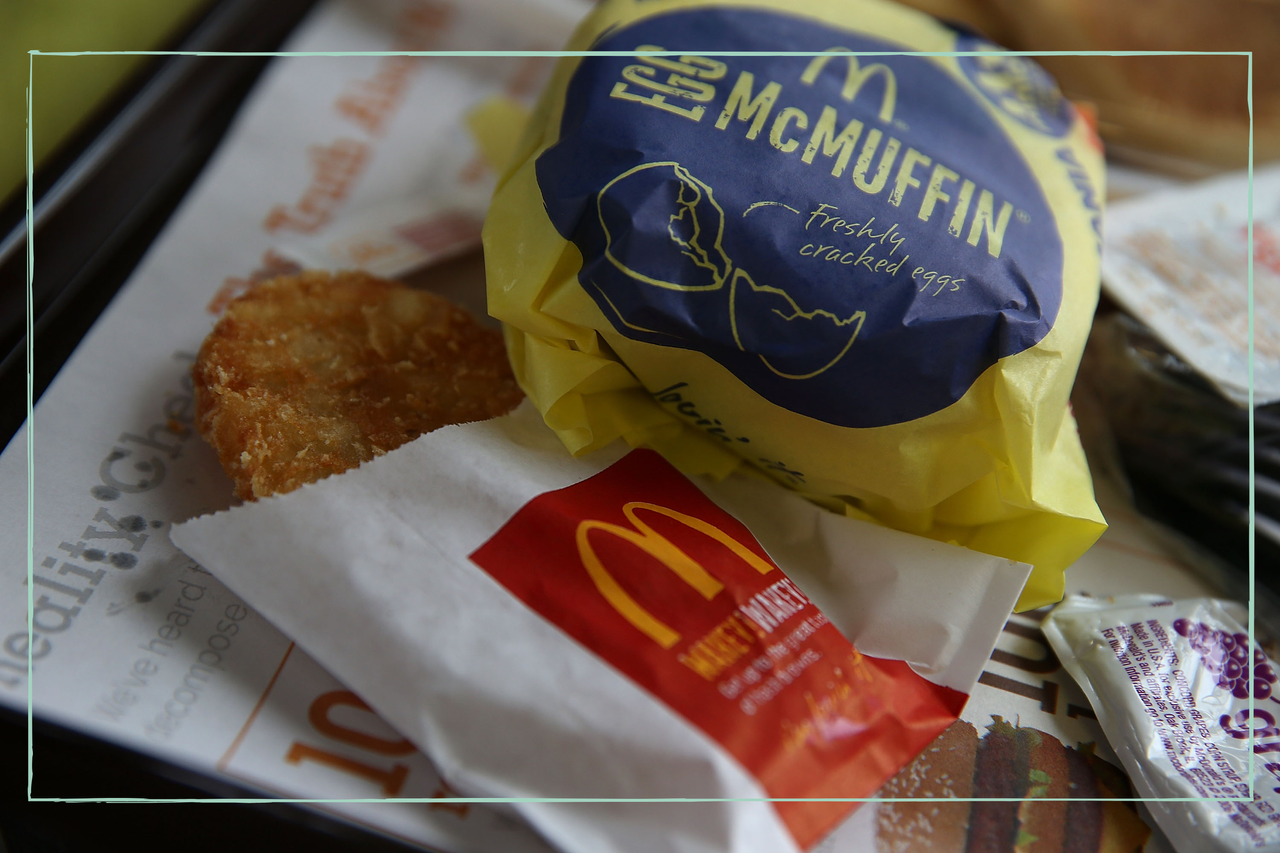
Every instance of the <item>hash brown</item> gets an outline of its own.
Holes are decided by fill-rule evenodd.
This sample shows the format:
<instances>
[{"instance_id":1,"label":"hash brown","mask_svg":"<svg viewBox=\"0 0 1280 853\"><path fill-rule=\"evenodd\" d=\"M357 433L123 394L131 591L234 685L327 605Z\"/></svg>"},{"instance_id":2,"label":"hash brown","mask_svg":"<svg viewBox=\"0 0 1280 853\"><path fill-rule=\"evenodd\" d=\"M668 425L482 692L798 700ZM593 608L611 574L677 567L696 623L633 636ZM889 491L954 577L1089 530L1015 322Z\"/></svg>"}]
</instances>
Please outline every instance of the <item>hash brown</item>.
<instances>
[{"instance_id":1,"label":"hash brown","mask_svg":"<svg viewBox=\"0 0 1280 853\"><path fill-rule=\"evenodd\" d=\"M335 273L310 271L265 281L232 301L202 346L193 368L198 430L216 450L225 471L234 480L236 496L246 501L290 491L304 484L355 467L441 426L496 417L511 410L523 397L511 373L501 334L478 324L466 311L435 295L357 272Z\"/></svg>"}]
</instances>

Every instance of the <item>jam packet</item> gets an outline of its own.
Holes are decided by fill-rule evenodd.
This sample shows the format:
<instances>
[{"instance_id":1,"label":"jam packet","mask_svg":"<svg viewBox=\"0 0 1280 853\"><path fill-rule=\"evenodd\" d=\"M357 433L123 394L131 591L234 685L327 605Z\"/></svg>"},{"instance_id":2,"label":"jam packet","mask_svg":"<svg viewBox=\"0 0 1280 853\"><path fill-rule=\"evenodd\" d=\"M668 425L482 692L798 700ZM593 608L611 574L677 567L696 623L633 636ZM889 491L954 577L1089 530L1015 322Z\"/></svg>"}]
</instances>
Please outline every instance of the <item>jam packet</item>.
<instances>
[{"instance_id":1,"label":"jam packet","mask_svg":"<svg viewBox=\"0 0 1280 853\"><path fill-rule=\"evenodd\" d=\"M1063 572L1105 529L1067 401L1098 296L1103 180L1101 147L1089 125L1036 64L906 7L872 0L815 0L800 7L779 0L607 0L593 11L566 47L597 54L561 60L493 197L484 232L490 314L506 323L508 350L519 382L570 451L582 455L617 439L657 450L684 472L720 475L747 464L833 507L901 529L1034 565L1020 610L1060 600ZM965 56L888 55L906 51L965 52Z\"/></svg>"},{"instance_id":2,"label":"jam packet","mask_svg":"<svg viewBox=\"0 0 1280 853\"><path fill-rule=\"evenodd\" d=\"M1276 667L1242 628L1243 608L1238 604L1211 599L1173 601L1151 594L1106 599L1072 596L1051 612L1041 627L1060 660L1085 691L1110 742L1141 796L1179 853L1280 851L1280 701Z\"/></svg>"}]
</instances>

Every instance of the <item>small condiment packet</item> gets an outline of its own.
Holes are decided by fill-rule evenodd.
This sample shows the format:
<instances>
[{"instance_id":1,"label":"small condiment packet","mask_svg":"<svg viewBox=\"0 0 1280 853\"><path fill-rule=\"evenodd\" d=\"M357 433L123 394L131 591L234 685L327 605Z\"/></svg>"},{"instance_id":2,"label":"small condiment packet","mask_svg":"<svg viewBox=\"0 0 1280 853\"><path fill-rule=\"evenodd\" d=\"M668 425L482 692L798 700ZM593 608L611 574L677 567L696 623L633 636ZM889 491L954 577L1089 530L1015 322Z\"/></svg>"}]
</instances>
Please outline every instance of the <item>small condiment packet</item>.
<instances>
[{"instance_id":1,"label":"small condiment packet","mask_svg":"<svg viewBox=\"0 0 1280 853\"><path fill-rule=\"evenodd\" d=\"M651 451L612 446L582 459L571 458L528 402L504 418L438 430L358 468L290 493L177 525L172 539L347 684L399 732L426 751L453 788L465 795L509 798L722 799L707 804L518 802L513 807L551 842L568 851L714 850L783 851L809 848L841 822L853 803L764 802L768 798L868 797L958 716L1030 571L1028 566L828 513L771 482L740 475L720 483L687 480Z\"/></svg>"},{"instance_id":2,"label":"small condiment packet","mask_svg":"<svg viewBox=\"0 0 1280 853\"><path fill-rule=\"evenodd\" d=\"M1102 267L1103 287L1108 294L1153 330L1162 342L1237 404L1247 405L1249 382L1248 328L1250 311L1247 282L1250 177L1243 171L1182 187L1172 188L1116 203L1108 209ZM1255 406L1280 400L1280 165L1255 170L1252 177L1254 283L1252 309L1255 348L1252 375Z\"/></svg>"},{"instance_id":3,"label":"small condiment packet","mask_svg":"<svg viewBox=\"0 0 1280 853\"><path fill-rule=\"evenodd\" d=\"M1179 853L1236 853L1280 850L1280 767L1271 754L1280 751L1280 732L1273 693L1278 681L1274 666L1241 627L1242 606L1209 598L1172 601L1159 595L1132 595L1107 600L1071 595L1044 620L1043 630L1059 659L1084 690L1112 747L1123 762L1131 781Z\"/></svg>"}]
</instances>

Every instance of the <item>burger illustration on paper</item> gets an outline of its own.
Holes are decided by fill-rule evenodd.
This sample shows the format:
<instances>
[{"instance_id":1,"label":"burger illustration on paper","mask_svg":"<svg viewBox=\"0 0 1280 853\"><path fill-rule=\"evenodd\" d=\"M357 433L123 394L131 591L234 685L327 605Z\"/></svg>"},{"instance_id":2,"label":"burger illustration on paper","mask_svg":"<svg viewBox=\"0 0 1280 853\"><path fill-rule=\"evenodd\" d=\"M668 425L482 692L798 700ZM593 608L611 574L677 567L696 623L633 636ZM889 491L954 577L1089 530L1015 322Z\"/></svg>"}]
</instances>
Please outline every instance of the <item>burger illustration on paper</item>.
<instances>
[{"instance_id":1,"label":"burger illustration on paper","mask_svg":"<svg viewBox=\"0 0 1280 853\"><path fill-rule=\"evenodd\" d=\"M879 803L876 813L876 853L1104 853L1140 853L1151 833L1134 807L1132 788L1122 771L1094 754L1093 743L1070 747L1051 734L994 715L982 734L972 723L959 719L882 789L879 796L898 801Z\"/></svg>"},{"instance_id":2,"label":"burger illustration on paper","mask_svg":"<svg viewBox=\"0 0 1280 853\"><path fill-rule=\"evenodd\" d=\"M770 281L736 265L724 248L727 218L711 187L675 161L664 161L634 166L605 185L596 198L596 210L605 241L604 259L624 276L590 281L616 315L613 319L636 332L687 338L690 348L717 345L757 355L770 371L785 379L804 380L819 375L838 363L854 344L866 316L864 311L834 312L821 306L802 305L783 282ZM663 291L684 293L685 316L672 317ZM633 290L628 299L612 298L610 291L621 286ZM655 289L654 299L644 299L645 289Z\"/></svg>"}]
</instances>

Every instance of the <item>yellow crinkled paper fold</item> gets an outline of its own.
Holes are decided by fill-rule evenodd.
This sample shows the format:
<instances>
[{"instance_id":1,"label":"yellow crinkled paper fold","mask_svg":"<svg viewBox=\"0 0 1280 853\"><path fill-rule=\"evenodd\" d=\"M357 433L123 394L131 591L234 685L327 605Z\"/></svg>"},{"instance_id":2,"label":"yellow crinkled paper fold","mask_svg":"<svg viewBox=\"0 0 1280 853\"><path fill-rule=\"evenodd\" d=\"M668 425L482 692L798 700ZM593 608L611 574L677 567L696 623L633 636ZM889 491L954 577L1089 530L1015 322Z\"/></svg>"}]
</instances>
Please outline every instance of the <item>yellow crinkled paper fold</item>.
<instances>
[{"instance_id":1,"label":"yellow crinkled paper fold","mask_svg":"<svg viewBox=\"0 0 1280 853\"><path fill-rule=\"evenodd\" d=\"M1040 607L1062 597L1064 572L1106 529L1067 401L1098 295L1102 161L1095 135L1037 66L906 8L870 0L817 0L797 14L789 4L767 0L609 0L595 8L566 49L600 51L600 56L562 58L499 184L484 230L490 313L505 323L508 350L520 384L573 454L585 454L618 439L658 450L685 472L724 477L744 463L836 510L1035 566L1018 609ZM882 51L974 51L971 57L867 56ZM732 51L809 52L799 56L728 55Z\"/></svg>"}]
</instances>

